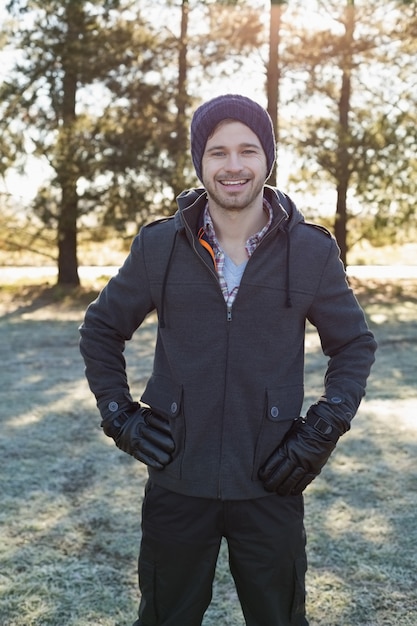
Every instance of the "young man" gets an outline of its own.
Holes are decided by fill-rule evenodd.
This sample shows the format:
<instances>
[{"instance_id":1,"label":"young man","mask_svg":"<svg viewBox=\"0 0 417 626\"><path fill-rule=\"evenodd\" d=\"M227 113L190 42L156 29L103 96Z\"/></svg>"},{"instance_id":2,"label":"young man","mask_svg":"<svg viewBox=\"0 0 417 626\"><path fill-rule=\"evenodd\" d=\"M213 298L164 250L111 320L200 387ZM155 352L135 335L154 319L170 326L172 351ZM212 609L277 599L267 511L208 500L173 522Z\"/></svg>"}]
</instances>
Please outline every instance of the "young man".
<instances>
[{"instance_id":1,"label":"young man","mask_svg":"<svg viewBox=\"0 0 417 626\"><path fill-rule=\"evenodd\" d=\"M248 97L227 94L203 104L194 114L191 126L191 153L196 172L205 187L182 192L175 216L144 227L134 241L124 265L88 309L81 330L81 351L86 364L86 374L101 413L103 430L123 450L148 466L149 476L142 511L142 539L139 559L140 607L136 626L199 626L211 599L213 577L222 536L227 539L231 569L247 626L305 626L305 536L303 524L303 490L320 473L341 435L347 431L363 396L376 346L357 301L349 288L334 239L325 229L307 223L289 198L280 191L265 184L275 160L275 141L271 121L266 111ZM129 390L123 348L147 315L156 309L158 328L153 371L138 404ZM317 402L300 418L303 396L305 320L316 326L328 364Z\"/></svg>"}]
</instances>

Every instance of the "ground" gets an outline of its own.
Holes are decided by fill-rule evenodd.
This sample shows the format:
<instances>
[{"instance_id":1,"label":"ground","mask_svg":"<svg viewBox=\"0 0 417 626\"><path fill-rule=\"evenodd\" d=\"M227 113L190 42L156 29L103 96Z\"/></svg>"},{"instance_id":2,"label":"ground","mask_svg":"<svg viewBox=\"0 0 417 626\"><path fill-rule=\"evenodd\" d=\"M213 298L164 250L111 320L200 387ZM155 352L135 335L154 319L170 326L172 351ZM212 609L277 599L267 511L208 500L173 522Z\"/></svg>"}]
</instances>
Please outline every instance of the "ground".
<instances>
[{"instance_id":1,"label":"ground","mask_svg":"<svg viewBox=\"0 0 417 626\"><path fill-rule=\"evenodd\" d=\"M0 286L2 373L0 383L0 447L2 488L0 562L0 626L130 626L135 618L137 603L136 561L140 532L140 506L146 469L116 448L101 432L97 411L83 374L83 366L78 350L78 329L86 304L93 298L99 285L87 285L73 293L45 284ZM415 626L417 622L417 592L415 582L417 563L417 463L416 374L417 352L417 281L364 281L351 280L380 346L365 399L349 433L345 435L321 476L305 492L308 545L307 607L311 626ZM243 626L243 620L228 570L226 546L222 549L217 570L213 602L205 617L204 626ZM150 370L155 324L151 317L127 348L127 358L131 364L131 384L139 395ZM314 330L307 329L306 405L321 392L324 362Z\"/></svg>"}]
</instances>

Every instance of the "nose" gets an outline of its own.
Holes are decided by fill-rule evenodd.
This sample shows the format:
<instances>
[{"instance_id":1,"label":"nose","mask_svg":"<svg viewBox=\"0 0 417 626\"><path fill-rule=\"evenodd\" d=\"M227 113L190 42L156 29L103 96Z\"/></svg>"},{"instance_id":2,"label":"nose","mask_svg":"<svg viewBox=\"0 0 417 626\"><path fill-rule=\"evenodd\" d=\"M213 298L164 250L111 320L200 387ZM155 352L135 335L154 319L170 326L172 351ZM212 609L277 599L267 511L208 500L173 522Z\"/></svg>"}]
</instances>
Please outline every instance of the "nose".
<instances>
[{"instance_id":1,"label":"nose","mask_svg":"<svg viewBox=\"0 0 417 626\"><path fill-rule=\"evenodd\" d=\"M239 171L242 169L242 165L241 158L238 152L236 152L232 151L228 153L227 160L225 165L225 169L228 171L232 172Z\"/></svg>"}]
</instances>

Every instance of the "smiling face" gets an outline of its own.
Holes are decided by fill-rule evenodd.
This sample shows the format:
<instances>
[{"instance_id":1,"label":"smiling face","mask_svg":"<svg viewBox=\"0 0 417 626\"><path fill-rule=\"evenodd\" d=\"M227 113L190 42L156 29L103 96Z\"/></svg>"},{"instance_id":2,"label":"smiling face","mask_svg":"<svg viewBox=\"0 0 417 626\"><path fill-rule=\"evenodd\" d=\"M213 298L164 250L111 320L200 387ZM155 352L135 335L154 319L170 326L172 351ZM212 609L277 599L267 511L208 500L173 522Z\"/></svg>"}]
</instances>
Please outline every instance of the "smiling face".
<instances>
[{"instance_id":1,"label":"smiling face","mask_svg":"<svg viewBox=\"0 0 417 626\"><path fill-rule=\"evenodd\" d=\"M232 211L239 211L262 205L263 188L267 175L267 163L265 154L257 135L247 126L238 121L226 120L219 125L207 141L202 159L202 180L208 195L210 205L215 204L220 208Z\"/></svg>"}]
</instances>

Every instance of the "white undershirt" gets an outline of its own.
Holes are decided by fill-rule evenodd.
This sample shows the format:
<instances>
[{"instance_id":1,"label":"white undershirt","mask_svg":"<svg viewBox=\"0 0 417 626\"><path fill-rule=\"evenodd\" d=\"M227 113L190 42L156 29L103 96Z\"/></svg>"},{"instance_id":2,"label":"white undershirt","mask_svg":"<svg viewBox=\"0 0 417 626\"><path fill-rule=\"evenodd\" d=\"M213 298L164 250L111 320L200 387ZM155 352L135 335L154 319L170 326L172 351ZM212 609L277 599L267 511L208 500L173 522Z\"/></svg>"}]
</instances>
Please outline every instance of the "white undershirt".
<instances>
[{"instance_id":1,"label":"white undershirt","mask_svg":"<svg viewBox=\"0 0 417 626\"><path fill-rule=\"evenodd\" d=\"M229 293L231 293L235 287L239 287L241 280L243 274L247 263L247 260L237 265L225 254L224 266L223 271L223 275L226 282Z\"/></svg>"}]
</instances>

